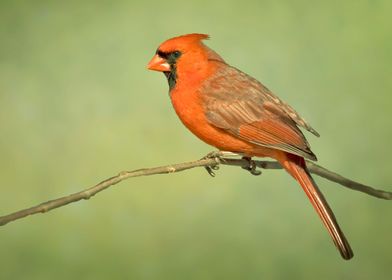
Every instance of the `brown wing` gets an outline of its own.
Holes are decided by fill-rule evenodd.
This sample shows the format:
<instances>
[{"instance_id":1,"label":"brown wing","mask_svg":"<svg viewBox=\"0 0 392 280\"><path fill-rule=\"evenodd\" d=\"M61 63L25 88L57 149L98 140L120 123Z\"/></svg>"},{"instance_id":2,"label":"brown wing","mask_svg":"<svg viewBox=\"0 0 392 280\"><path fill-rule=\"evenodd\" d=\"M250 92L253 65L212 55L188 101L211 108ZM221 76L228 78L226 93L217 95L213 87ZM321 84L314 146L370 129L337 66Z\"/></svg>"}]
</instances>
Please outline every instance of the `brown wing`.
<instances>
[{"instance_id":1,"label":"brown wing","mask_svg":"<svg viewBox=\"0 0 392 280\"><path fill-rule=\"evenodd\" d=\"M303 127L318 136L318 133L302 118L298 114L295 110L272 93L258 81L237 69L224 64L213 77L205 81L201 90L203 103L205 107L206 116L209 122L215 126L223 129L244 140L261 146L270 147L296 154L309 159L316 160L316 156L312 152L308 143L298 126ZM213 63L222 63L220 62L210 62Z\"/></svg>"}]
</instances>

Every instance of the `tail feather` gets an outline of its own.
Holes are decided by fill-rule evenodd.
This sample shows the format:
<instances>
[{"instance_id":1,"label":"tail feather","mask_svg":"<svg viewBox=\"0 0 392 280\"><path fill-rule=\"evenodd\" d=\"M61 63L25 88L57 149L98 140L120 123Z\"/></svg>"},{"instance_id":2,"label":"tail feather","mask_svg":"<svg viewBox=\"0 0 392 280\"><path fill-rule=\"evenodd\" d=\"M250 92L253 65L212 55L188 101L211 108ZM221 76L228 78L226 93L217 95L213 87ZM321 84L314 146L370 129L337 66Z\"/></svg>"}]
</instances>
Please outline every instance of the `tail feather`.
<instances>
[{"instance_id":1,"label":"tail feather","mask_svg":"<svg viewBox=\"0 0 392 280\"><path fill-rule=\"evenodd\" d=\"M326 200L308 171L304 159L296 155L286 154L286 158L284 160L280 160L281 163L288 172L299 182L327 229L342 257L347 260L353 258L353 252L347 240L339 226L333 213Z\"/></svg>"}]
</instances>

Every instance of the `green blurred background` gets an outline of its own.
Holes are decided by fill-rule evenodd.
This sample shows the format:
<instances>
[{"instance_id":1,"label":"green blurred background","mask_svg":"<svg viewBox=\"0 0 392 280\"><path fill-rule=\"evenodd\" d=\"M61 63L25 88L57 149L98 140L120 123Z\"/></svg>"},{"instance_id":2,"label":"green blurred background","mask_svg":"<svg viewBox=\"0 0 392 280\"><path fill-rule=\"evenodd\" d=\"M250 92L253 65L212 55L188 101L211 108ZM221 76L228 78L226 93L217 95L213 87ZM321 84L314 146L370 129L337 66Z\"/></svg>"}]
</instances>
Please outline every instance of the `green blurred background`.
<instances>
[{"instance_id":1,"label":"green blurred background","mask_svg":"<svg viewBox=\"0 0 392 280\"><path fill-rule=\"evenodd\" d=\"M0 215L80 190L121 171L198 159L212 149L189 133L178 120L169 101L167 83L163 75L145 70L146 65L161 41L176 35L194 32L209 33L212 38L207 43L231 64L256 77L299 111L322 134L320 139L306 134L322 165L359 181L392 190L391 66L392 58L392 1L220 1L172 1L0 1ZM302 191L288 175L280 171L265 171L262 177L254 177L237 168L223 167L213 180L202 168L176 174L130 179L88 201L72 204L44 215L37 215L0 228L0 279L371 279L389 279L392 259L392 204L341 187L325 180L316 179L326 195L357 255L349 263L342 260Z\"/></svg>"}]
</instances>

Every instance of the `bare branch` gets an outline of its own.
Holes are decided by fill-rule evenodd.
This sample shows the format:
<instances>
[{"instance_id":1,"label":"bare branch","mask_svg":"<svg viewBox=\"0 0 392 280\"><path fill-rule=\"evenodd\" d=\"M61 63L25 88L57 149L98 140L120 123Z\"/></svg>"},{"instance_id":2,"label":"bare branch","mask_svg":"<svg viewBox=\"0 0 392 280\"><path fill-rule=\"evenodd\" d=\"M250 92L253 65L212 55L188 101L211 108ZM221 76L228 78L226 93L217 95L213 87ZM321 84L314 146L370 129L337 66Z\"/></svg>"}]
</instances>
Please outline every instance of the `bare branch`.
<instances>
[{"instance_id":1,"label":"bare branch","mask_svg":"<svg viewBox=\"0 0 392 280\"><path fill-rule=\"evenodd\" d=\"M30 208L25 209L0 217L0 227L8 223L25 217L31 215L39 213L44 213L56 208L84 199L88 199L100 192L122 181L132 177L146 176L158 174L166 174L178 172L197 167L208 167L211 175L212 169L216 170L220 164L222 165L239 166L251 171L255 171L249 169L250 164L249 160L243 159L225 157L224 154L214 153L213 154L199 160L195 161L176 164L152 168L140 169L132 171L125 171L121 172L117 175L103 181L94 186L73 194L65 196L39 204ZM318 175L326 179L337 183L345 187L362 192L375 197L388 200L392 200L392 192L382 191L353 181L311 162L308 162L308 168L311 173ZM263 169L282 169L281 165L277 162L271 161L252 161L252 163Z\"/></svg>"},{"instance_id":2,"label":"bare branch","mask_svg":"<svg viewBox=\"0 0 392 280\"><path fill-rule=\"evenodd\" d=\"M326 179L332 181L341 185L347 188L365 193L372 196L382 199L388 200L392 200L392 192L385 191L376 189L371 187L351 180L342 176L323 167L312 162L307 162L307 165L310 172Z\"/></svg>"}]
</instances>

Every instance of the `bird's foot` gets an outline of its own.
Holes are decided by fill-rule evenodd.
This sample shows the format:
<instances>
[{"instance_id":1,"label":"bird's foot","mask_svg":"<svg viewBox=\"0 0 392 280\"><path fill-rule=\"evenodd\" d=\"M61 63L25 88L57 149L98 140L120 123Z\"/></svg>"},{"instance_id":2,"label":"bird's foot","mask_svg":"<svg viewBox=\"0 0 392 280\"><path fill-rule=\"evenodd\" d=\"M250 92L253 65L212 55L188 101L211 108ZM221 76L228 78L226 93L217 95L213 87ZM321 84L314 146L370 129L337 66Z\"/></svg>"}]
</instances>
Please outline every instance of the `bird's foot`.
<instances>
[{"instance_id":1,"label":"bird's foot","mask_svg":"<svg viewBox=\"0 0 392 280\"><path fill-rule=\"evenodd\" d=\"M209 174L210 176L215 177L216 175L214 171L219 170L219 163L223 162L225 161L224 157L237 156L239 155L237 154L232 152L226 151L214 151L209 153L202 159L215 159L216 164L211 165L209 166L205 166L205 168Z\"/></svg>"},{"instance_id":2,"label":"bird's foot","mask_svg":"<svg viewBox=\"0 0 392 280\"><path fill-rule=\"evenodd\" d=\"M261 171L256 169L257 167L257 165L255 161L250 158L252 157L243 157L241 158L245 160L249 163L248 164L247 166L243 166L242 168L248 171L253 175L258 176L262 174L262 172Z\"/></svg>"},{"instance_id":3,"label":"bird's foot","mask_svg":"<svg viewBox=\"0 0 392 280\"><path fill-rule=\"evenodd\" d=\"M208 173L211 177L215 177L216 175L215 171L219 170L219 164L222 160L222 157L223 155L221 151L213 151L209 153L204 157L201 159L214 159L216 163L211 165L207 166L204 167Z\"/></svg>"}]
</instances>

